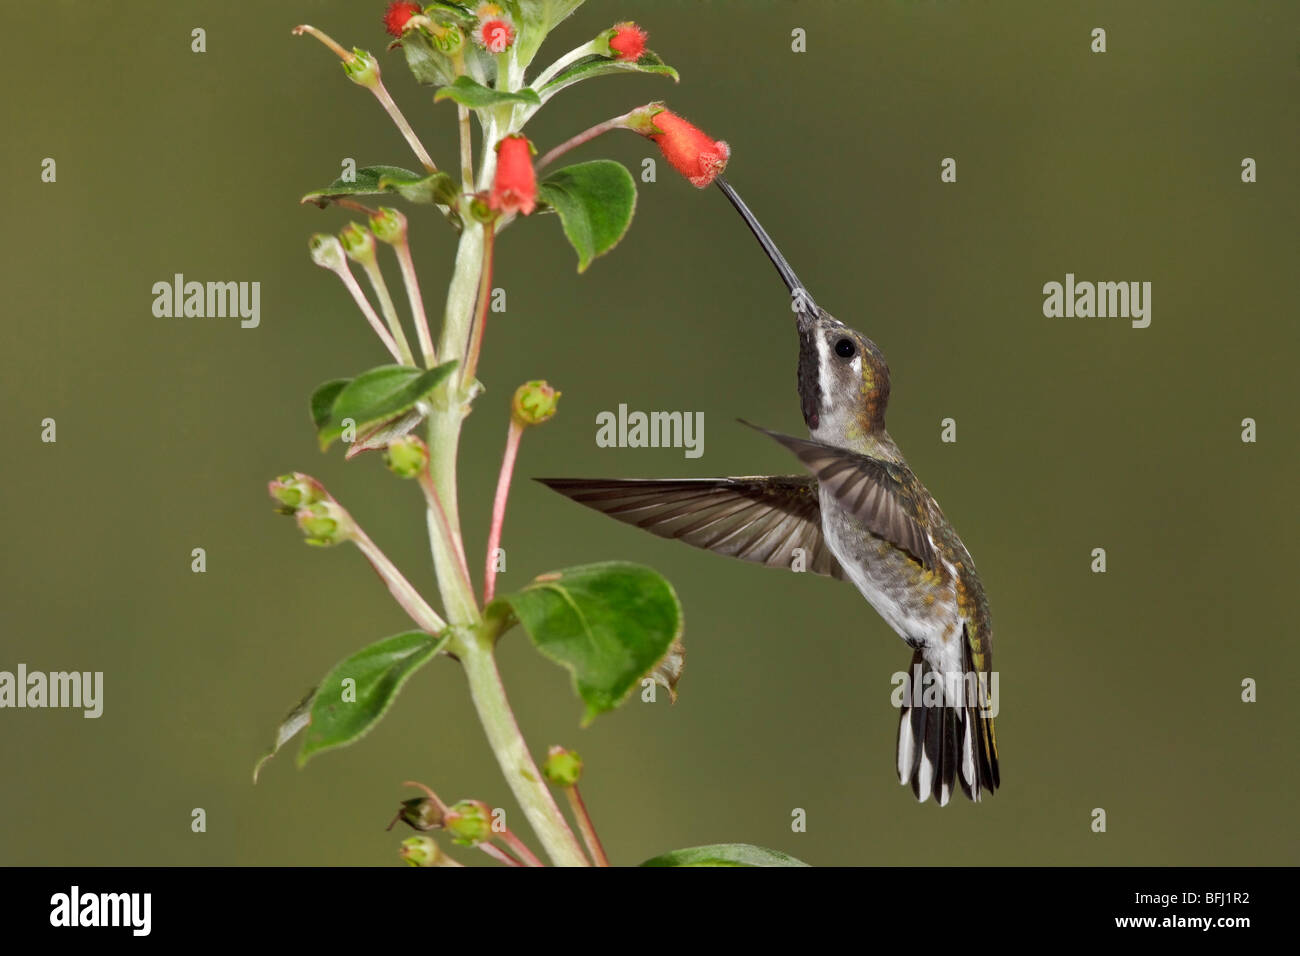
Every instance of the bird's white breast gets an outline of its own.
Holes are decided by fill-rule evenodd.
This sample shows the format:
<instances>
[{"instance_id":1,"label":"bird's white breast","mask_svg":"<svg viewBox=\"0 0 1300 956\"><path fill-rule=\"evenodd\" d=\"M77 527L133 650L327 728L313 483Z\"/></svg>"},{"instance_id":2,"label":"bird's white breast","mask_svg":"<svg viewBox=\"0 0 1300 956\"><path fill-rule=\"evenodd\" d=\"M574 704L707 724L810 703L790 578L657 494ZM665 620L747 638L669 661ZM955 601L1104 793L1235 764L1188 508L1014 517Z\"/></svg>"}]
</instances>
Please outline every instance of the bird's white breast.
<instances>
[{"instance_id":1,"label":"bird's white breast","mask_svg":"<svg viewBox=\"0 0 1300 956\"><path fill-rule=\"evenodd\" d=\"M840 506L825 489L819 489L823 531L828 546L854 585L886 622L908 643L932 649L946 657L948 653L961 654L960 641L953 639L961 633L955 591L955 569L945 561L948 573L930 584L917 584L916 564L900 549L890 546L881 549L883 540L848 519Z\"/></svg>"}]
</instances>

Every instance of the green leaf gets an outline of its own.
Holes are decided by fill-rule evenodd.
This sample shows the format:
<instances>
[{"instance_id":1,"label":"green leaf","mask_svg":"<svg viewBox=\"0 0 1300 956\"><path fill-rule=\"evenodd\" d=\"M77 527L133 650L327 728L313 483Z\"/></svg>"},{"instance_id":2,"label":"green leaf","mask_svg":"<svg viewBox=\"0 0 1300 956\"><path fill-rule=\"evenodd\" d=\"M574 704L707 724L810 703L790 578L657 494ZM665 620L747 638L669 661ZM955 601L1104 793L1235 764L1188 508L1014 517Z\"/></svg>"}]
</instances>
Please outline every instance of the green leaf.
<instances>
[{"instance_id":1,"label":"green leaf","mask_svg":"<svg viewBox=\"0 0 1300 956\"><path fill-rule=\"evenodd\" d=\"M651 568L625 562L606 562L570 568L539 577L521 591L498 598L489 613L497 617L507 608L521 622L540 653L572 671L575 690L585 705L583 725L618 705L661 660L681 634L683 625L681 608L671 584Z\"/></svg>"},{"instance_id":2,"label":"green leaf","mask_svg":"<svg viewBox=\"0 0 1300 956\"><path fill-rule=\"evenodd\" d=\"M461 75L453 84L441 88L435 93L434 102L450 99L471 109L480 109L501 104L521 102L530 105L539 106L541 101L537 93L531 89L525 88L516 92L495 90L481 85L469 77Z\"/></svg>"},{"instance_id":3,"label":"green leaf","mask_svg":"<svg viewBox=\"0 0 1300 956\"><path fill-rule=\"evenodd\" d=\"M782 852L746 844L720 844L676 850L643 862L641 867L687 867L704 866L727 867L735 866L758 867L805 867L809 865Z\"/></svg>"},{"instance_id":4,"label":"green leaf","mask_svg":"<svg viewBox=\"0 0 1300 956\"><path fill-rule=\"evenodd\" d=\"M561 90L582 81L595 77L619 73L640 73L667 76L675 82L679 81L678 71L663 62L656 54L647 50L634 63L596 55L579 60L565 69L540 89L540 98L544 103Z\"/></svg>"},{"instance_id":5,"label":"green leaf","mask_svg":"<svg viewBox=\"0 0 1300 956\"><path fill-rule=\"evenodd\" d=\"M312 688L283 720L277 730L276 738L272 747L255 765L253 773L253 783L257 783L261 769L281 748L310 722L311 706L316 694L316 688Z\"/></svg>"},{"instance_id":6,"label":"green leaf","mask_svg":"<svg viewBox=\"0 0 1300 956\"><path fill-rule=\"evenodd\" d=\"M310 400L311 413L314 424L318 431L330 421L333 406L340 392L352 380L348 379L334 379L326 382L319 386L313 393Z\"/></svg>"},{"instance_id":7,"label":"green leaf","mask_svg":"<svg viewBox=\"0 0 1300 956\"><path fill-rule=\"evenodd\" d=\"M418 204L435 204L445 208L444 215L457 229L461 228L461 220L457 210L460 191L451 176L441 171L432 173L414 172L400 167L380 165L360 168L356 171L354 180L350 182L338 179L324 189L309 193L302 197L299 203L313 203L322 208L337 199L354 196L389 195L396 194L410 202Z\"/></svg>"},{"instance_id":8,"label":"green leaf","mask_svg":"<svg viewBox=\"0 0 1300 956\"><path fill-rule=\"evenodd\" d=\"M323 208L331 201L339 197L350 196L379 195L390 191L384 183L385 179L389 184L414 182L424 178L425 174L411 171L401 167L382 165L358 168L352 182L339 178L323 189L308 193L301 198L300 203L312 202Z\"/></svg>"},{"instance_id":9,"label":"green leaf","mask_svg":"<svg viewBox=\"0 0 1300 956\"><path fill-rule=\"evenodd\" d=\"M439 204L449 206L455 205L458 194L458 188L450 175L444 172L437 172L426 175L416 175L413 179L391 174L386 174L380 177L379 184L384 191L395 192L407 201L418 204Z\"/></svg>"},{"instance_id":10,"label":"green leaf","mask_svg":"<svg viewBox=\"0 0 1300 956\"><path fill-rule=\"evenodd\" d=\"M366 426L390 420L402 415L446 379L457 363L453 360L427 370L401 365L381 366L366 372L346 384L334 397L328 420L322 425L318 423L318 439L323 451L343 432L345 419L351 419L362 432ZM317 398L328 383L313 396L313 415L317 414Z\"/></svg>"},{"instance_id":11,"label":"green leaf","mask_svg":"<svg viewBox=\"0 0 1300 956\"><path fill-rule=\"evenodd\" d=\"M451 82L455 74L455 68L448 56L433 47L429 39L419 30L413 30L391 45L401 47L409 69L416 80L423 85L441 85Z\"/></svg>"},{"instance_id":12,"label":"green leaf","mask_svg":"<svg viewBox=\"0 0 1300 956\"><path fill-rule=\"evenodd\" d=\"M578 272L584 272L593 259L609 251L621 240L630 225L636 206L636 187L631 173L621 164L610 160L597 160L566 167L552 174L539 184L539 197L555 208L560 215L563 231L578 255Z\"/></svg>"},{"instance_id":13,"label":"green leaf","mask_svg":"<svg viewBox=\"0 0 1300 956\"><path fill-rule=\"evenodd\" d=\"M370 730L384 716L406 679L442 649L448 638L415 631L384 638L337 664L322 681L311 704L310 723L297 759L300 768L313 754L352 743Z\"/></svg>"}]
</instances>

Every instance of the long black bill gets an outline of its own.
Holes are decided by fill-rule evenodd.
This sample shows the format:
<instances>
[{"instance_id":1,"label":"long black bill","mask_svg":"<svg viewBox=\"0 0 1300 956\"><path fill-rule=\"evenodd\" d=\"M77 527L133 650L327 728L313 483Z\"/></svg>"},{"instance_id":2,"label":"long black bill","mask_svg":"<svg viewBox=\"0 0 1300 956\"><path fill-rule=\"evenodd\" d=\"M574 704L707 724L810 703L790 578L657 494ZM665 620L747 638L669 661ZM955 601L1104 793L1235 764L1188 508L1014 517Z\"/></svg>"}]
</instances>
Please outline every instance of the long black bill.
<instances>
[{"instance_id":1,"label":"long black bill","mask_svg":"<svg viewBox=\"0 0 1300 956\"><path fill-rule=\"evenodd\" d=\"M744 220L775 267L793 297L798 297L801 312L817 313L818 307L774 242L749 208L723 176L719 175L715 180L716 184Z\"/></svg>"}]
</instances>

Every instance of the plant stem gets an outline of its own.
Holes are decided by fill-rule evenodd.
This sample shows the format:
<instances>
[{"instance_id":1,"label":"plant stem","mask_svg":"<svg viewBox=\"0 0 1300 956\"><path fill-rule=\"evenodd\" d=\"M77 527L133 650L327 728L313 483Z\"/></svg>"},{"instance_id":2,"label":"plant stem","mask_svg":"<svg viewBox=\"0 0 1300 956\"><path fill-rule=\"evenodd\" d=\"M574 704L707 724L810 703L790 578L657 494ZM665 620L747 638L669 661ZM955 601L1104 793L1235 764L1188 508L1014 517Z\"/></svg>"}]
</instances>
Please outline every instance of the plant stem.
<instances>
[{"instance_id":1,"label":"plant stem","mask_svg":"<svg viewBox=\"0 0 1300 956\"><path fill-rule=\"evenodd\" d=\"M478 294L477 318L471 330L467 353L463 367L466 381L473 382L476 374L491 294L496 223L492 222L484 226L484 252Z\"/></svg>"},{"instance_id":2,"label":"plant stem","mask_svg":"<svg viewBox=\"0 0 1300 956\"><path fill-rule=\"evenodd\" d=\"M444 606L452 624L468 627L476 625L482 619L466 574L461 574L463 548L459 519L456 470L460 428L472 396L461 366L456 370L443 389L431 398L428 422L429 478L445 517L445 525L430 505L427 518L433 562ZM461 235L448 295L439 353L444 356L463 356L471 323L475 289L483 254L483 231L481 225L468 219Z\"/></svg>"},{"instance_id":3,"label":"plant stem","mask_svg":"<svg viewBox=\"0 0 1300 956\"><path fill-rule=\"evenodd\" d=\"M479 843L476 847L496 861L512 867L522 867L525 865L521 861L495 845L488 843Z\"/></svg>"},{"instance_id":4,"label":"plant stem","mask_svg":"<svg viewBox=\"0 0 1300 956\"><path fill-rule=\"evenodd\" d=\"M458 104L458 121L460 136L462 193L469 193L473 191L473 183L472 136L469 111L468 107Z\"/></svg>"},{"instance_id":5,"label":"plant stem","mask_svg":"<svg viewBox=\"0 0 1300 956\"><path fill-rule=\"evenodd\" d=\"M562 72L567 67L578 60L598 52L595 41L590 41L571 50L555 61L536 77L530 85L532 89L539 92L549 82Z\"/></svg>"},{"instance_id":6,"label":"plant stem","mask_svg":"<svg viewBox=\"0 0 1300 956\"><path fill-rule=\"evenodd\" d=\"M430 606L378 546L353 522L353 541L366 557L398 603L422 629L432 634L440 633L446 630L447 624Z\"/></svg>"},{"instance_id":7,"label":"plant stem","mask_svg":"<svg viewBox=\"0 0 1300 956\"><path fill-rule=\"evenodd\" d=\"M526 865L532 867L540 867L544 865L524 842L519 838L507 827L505 831L501 836L503 841L509 845Z\"/></svg>"},{"instance_id":8,"label":"plant stem","mask_svg":"<svg viewBox=\"0 0 1300 956\"><path fill-rule=\"evenodd\" d=\"M437 168L412 128L386 89L381 79L376 76L374 85L369 87L415 153L421 163L430 174L437 172Z\"/></svg>"},{"instance_id":9,"label":"plant stem","mask_svg":"<svg viewBox=\"0 0 1300 956\"><path fill-rule=\"evenodd\" d=\"M433 173L437 171L434 163L382 82L381 71L377 62L367 54L366 59L372 71L365 76L352 75L353 81L370 90L391 118L428 172ZM294 35L309 34L317 39L336 54L346 64L350 66L358 60L357 55L341 46L327 34L308 24L300 24L291 31Z\"/></svg>"},{"instance_id":10,"label":"plant stem","mask_svg":"<svg viewBox=\"0 0 1300 956\"><path fill-rule=\"evenodd\" d=\"M589 865L527 748L506 697L493 654L494 636L479 634L469 640L457 641L457 651L466 672L472 697L481 722L505 778L527 819L554 864L568 866L585 866Z\"/></svg>"},{"instance_id":11,"label":"plant stem","mask_svg":"<svg viewBox=\"0 0 1300 956\"><path fill-rule=\"evenodd\" d=\"M406 336L376 258L373 254L361 264L378 299L385 320L399 350L402 363L414 366L415 362Z\"/></svg>"},{"instance_id":12,"label":"plant stem","mask_svg":"<svg viewBox=\"0 0 1300 956\"><path fill-rule=\"evenodd\" d=\"M437 364L436 351L433 344L420 288L408 242L404 234L401 242L394 245L415 324L418 343L427 368L432 368Z\"/></svg>"},{"instance_id":13,"label":"plant stem","mask_svg":"<svg viewBox=\"0 0 1300 956\"><path fill-rule=\"evenodd\" d=\"M609 862L584 803L577 785L564 788L586 845L597 866L608 867Z\"/></svg>"},{"instance_id":14,"label":"plant stem","mask_svg":"<svg viewBox=\"0 0 1300 956\"><path fill-rule=\"evenodd\" d=\"M386 348L396 361L402 363L403 359L396 342L377 315L345 262L335 273L343 282L354 301Z\"/></svg>"},{"instance_id":15,"label":"plant stem","mask_svg":"<svg viewBox=\"0 0 1300 956\"><path fill-rule=\"evenodd\" d=\"M596 125L578 134L555 147L542 156L535 168L539 172L560 156L610 130L626 128L626 122L629 114L624 114Z\"/></svg>"},{"instance_id":16,"label":"plant stem","mask_svg":"<svg viewBox=\"0 0 1300 956\"><path fill-rule=\"evenodd\" d=\"M473 396L474 380L461 366L431 407L428 424L429 478L445 513L445 534L437 533L437 521L430 508L428 520L433 560L445 609L452 625L449 650L461 660L479 719L509 787L552 861L558 865L588 866L577 840L546 785L527 748L508 701L493 656L500 622L484 621L466 579L458 569L461 537L456 482L456 468L460 429ZM438 353L444 356L465 356L472 328L477 287L484 268L487 243L484 226L467 216L461 233L448 294ZM492 183L498 155L490 146L498 139L499 123L491 117L485 125L478 189Z\"/></svg>"},{"instance_id":17,"label":"plant stem","mask_svg":"<svg viewBox=\"0 0 1300 956\"><path fill-rule=\"evenodd\" d=\"M461 577L460 583L464 590L472 592L472 586L462 542L452 531L446 511L443 507L427 467L419 476L419 481L426 498L427 511L430 519L437 527L430 527L430 534L437 534L451 552L455 554Z\"/></svg>"},{"instance_id":18,"label":"plant stem","mask_svg":"<svg viewBox=\"0 0 1300 956\"><path fill-rule=\"evenodd\" d=\"M483 595L484 606L491 602L495 592L496 562L495 553L499 547L507 502L514 467L520 442L525 426L512 415L508 429L507 438L494 499L492 517L487 546Z\"/></svg>"}]
</instances>

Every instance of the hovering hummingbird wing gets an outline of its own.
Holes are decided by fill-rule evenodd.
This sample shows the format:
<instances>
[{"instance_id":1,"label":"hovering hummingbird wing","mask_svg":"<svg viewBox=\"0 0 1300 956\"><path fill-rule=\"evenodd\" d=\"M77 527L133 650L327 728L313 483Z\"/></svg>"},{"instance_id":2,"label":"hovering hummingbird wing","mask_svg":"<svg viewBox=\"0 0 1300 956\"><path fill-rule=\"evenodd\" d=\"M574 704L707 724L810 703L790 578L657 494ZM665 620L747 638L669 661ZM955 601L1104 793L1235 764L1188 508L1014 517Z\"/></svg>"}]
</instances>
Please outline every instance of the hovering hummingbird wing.
<instances>
[{"instance_id":1,"label":"hovering hummingbird wing","mask_svg":"<svg viewBox=\"0 0 1300 956\"><path fill-rule=\"evenodd\" d=\"M796 548L803 549L807 571L843 579L843 573L822 537L817 480L806 476L757 476L692 479L588 479L540 478L535 480L582 504L662 537L681 540L700 548L773 567L791 568Z\"/></svg>"},{"instance_id":2,"label":"hovering hummingbird wing","mask_svg":"<svg viewBox=\"0 0 1300 956\"><path fill-rule=\"evenodd\" d=\"M905 551L926 569L939 570L939 563L929 536L913 516L916 504L904 476L908 473L897 465L810 439L801 439L768 430L741 420L745 424L769 436L795 453L823 487L871 532Z\"/></svg>"}]
</instances>

